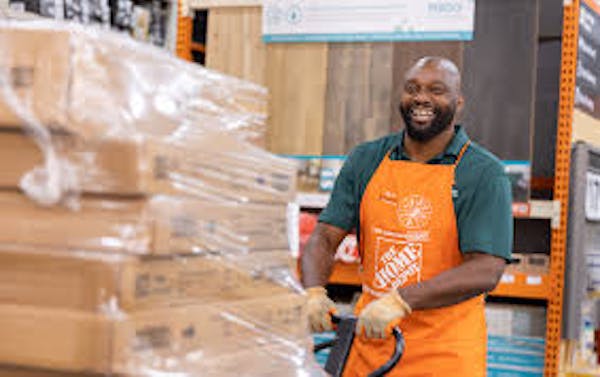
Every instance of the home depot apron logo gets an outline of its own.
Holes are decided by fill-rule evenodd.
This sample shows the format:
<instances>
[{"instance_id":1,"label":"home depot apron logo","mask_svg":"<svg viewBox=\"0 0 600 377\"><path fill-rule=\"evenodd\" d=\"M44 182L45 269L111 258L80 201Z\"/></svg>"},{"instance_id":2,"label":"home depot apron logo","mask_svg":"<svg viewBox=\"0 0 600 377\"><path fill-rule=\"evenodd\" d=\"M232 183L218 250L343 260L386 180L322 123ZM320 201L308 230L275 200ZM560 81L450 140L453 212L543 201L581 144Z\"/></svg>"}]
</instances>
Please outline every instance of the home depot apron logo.
<instances>
[{"instance_id":1,"label":"home depot apron logo","mask_svg":"<svg viewBox=\"0 0 600 377\"><path fill-rule=\"evenodd\" d=\"M407 229L422 229L428 227L432 212L432 205L424 196L414 194L416 195L411 195L403 199L397 206L397 214L400 224Z\"/></svg>"},{"instance_id":2,"label":"home depot apron logo","mask_svg":"<svg viewBox=\"0 0 600 377\"><path fill-rule=\"evenodd\" d=\"M404 285L410 280L420 282L422 265L422 252L423 248L421 243L403 243L393 239L379 238L376 251L377 255L377 264L373 280L373 286L376 290L384 292Z\"/></svg>"},{"instance_id":3,"label":"home depot apron logo","mask_svg":"<svg viewBox=\"0 0 600 377\"><path fill-rule=\"evenodd\" d=\"M386 191L381 194L380 199L384 202L394 207L399 227L395 230L390 230L378 228L374 228L374 232L377 236L375 255L376 267L370 287L364 287L372 294L379 297L383 293L410 283L416 283L421 281L421 275L423 260L423 244L429 241L429 232L427 228L430 222L433 210L430 201L422 195L414 194L399 199L392 192Z\"/></svg>"}]
</instances>

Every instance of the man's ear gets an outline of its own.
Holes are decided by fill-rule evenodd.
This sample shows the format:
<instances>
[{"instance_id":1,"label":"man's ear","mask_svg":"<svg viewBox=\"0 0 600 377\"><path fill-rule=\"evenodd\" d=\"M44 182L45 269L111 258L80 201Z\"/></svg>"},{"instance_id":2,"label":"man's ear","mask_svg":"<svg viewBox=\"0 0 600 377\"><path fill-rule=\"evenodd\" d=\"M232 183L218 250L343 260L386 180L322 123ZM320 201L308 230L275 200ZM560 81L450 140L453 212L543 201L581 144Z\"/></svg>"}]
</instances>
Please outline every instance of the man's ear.
<instances>
[{"instance_id":1,"label":"man's ear","mask_svg":"<svg viewBox=\"0 0 600 377\"><path fill-rule=\"evenodd\" d=\"M464 108L464 98L462 94L458 96L457 101L457 111L456 111L458 115L462 114L462 112Z\"/></svg>"}]
</instances>

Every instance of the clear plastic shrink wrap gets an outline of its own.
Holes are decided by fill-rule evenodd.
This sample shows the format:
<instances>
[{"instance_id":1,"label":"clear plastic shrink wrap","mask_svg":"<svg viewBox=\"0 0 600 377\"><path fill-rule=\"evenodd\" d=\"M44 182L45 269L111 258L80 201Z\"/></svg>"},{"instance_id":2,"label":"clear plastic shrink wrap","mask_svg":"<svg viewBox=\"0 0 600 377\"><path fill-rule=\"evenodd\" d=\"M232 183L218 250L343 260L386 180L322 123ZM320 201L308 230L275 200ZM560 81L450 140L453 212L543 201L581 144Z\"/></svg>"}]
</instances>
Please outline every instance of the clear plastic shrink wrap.
<instances>
[{"instance_id":1,"label":"clear plastic shrink wrap","mask_svg":"<svg viewBox=\"0 0 600 377\"><path fill-rule=\"evenodd\" d=\"M0 128L12 129L24 124L35 137L28 141L13 135L13 139L4 141L2 161L9 157L19 157L15 167L4 161L0 171L0 187L12 186L18 178L24 190L38 196L42 202L58 201L68 192L132 195L139 194L190 194L214 199L225 198L230 200L284 202L292 199L295 181L289 164L244 141L260 139L264 133L267 95L264 88L181 61L162 51L109 31L41 22L18 23L5 21L0 31L2 79L3 84L0 102ZM44 160L46 169L30 170Z\"/></svg>"},{"instance_id":2,"label":"clear plastic shrink wrap","mask_svg":"<svg viewBox=\"0 0 600 377\"><path fill-rule=\"evenodd\" d=\"M178 60L167 53L106 30L49 22L0 22L0 264L0 377L107 376L187 376L294 377L323 375L313 358L305 311L305 296L296 279L289 241L289 214L295 191L295 167L258 147L265 131L267 93L264 88Z\"/></svg>"}]
</instances>

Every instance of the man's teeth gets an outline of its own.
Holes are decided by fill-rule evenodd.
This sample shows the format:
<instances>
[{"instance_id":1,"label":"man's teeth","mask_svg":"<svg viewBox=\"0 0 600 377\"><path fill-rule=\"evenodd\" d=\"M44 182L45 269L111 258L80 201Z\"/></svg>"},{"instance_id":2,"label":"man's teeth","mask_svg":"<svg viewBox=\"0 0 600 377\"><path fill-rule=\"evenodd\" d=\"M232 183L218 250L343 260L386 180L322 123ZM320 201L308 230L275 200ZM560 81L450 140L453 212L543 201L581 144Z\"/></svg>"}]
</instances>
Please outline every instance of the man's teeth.
<instances>
[{"instance_id":1,"label":"man's teeth","mask_svg":"<svg viewBox=\"0 0 600 377\"><path fill-rule=\"evenodd\" d=\"M412 109L411 112L413 116L422 117L426 117L433 116L433 111L428 109Z\"/></svg>"}]
</instances>

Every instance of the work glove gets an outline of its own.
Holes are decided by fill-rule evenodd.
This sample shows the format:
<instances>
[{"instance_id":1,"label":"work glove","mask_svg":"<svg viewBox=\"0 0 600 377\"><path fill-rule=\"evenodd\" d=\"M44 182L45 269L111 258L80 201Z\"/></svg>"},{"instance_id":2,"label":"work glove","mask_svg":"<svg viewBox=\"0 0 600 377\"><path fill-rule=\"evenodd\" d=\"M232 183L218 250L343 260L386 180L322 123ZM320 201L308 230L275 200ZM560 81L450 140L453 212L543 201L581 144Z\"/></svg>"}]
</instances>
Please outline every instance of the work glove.
<instances>
[{"instance_id":1,"label":"work glove","mask_svg":"<svg viewBox=\"0 0 600 377\"><path fill-rule=\"evenodd\" d=\"M333 325L331 321L331 314L336 313L337 310L333 301L327 296L327 290L323 287L320 286L316 287L311 287L306 289L308 297L307 305L309 321L312 332L321 332L333 330Z\"/></svg>"},{"instance_id":2,"label":"work glove","mask_svg":"<svg viewBox=\"0 0 600 377\"><path fill-rule=\"evenodd\" d=\"M356 330L359 335L363 333L369 338L378 338L383 339L391 334L393 327L399 324L400 320L412 312L411 308L396 290L392 291L367 305L362 311L358 320Z\"/></svg>"}]
</instances>

